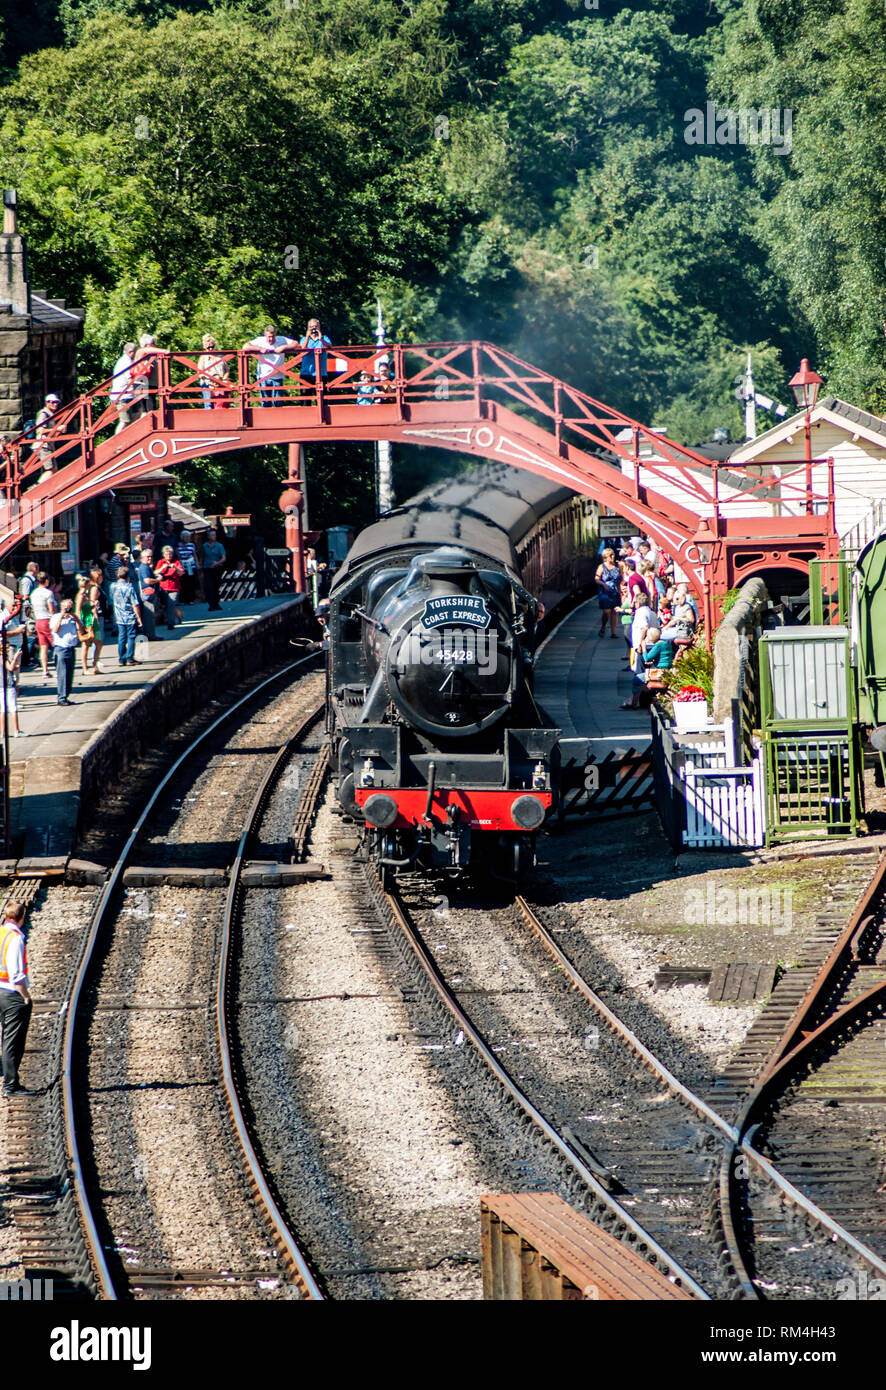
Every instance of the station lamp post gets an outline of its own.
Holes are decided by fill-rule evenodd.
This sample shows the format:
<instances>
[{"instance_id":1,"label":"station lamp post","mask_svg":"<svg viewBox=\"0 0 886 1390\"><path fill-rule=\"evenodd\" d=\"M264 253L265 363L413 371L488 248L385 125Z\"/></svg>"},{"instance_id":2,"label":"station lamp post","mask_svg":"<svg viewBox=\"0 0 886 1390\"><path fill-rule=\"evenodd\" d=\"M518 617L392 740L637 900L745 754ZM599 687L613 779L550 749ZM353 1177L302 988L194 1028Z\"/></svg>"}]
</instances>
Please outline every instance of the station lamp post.
<instances>
[{"instance_id":1,"label":"station lamp post","mask_svg":"<svg viewBox=\"0 0 886 1390\"><path fill-rule=\"evenodd\" d=\"M812 478L811 413L815 405L819 388L823 383L822 378L809 366L808 359L803 358L799 370L791 380L790 384L797 404L804 412L805 457L806 467L806 514L811 515L813 511L812 492Z\"/></svg>"},{"instance_id":2,"label":"station lamp post","mask_svg":"<svg viewBox=\"0 0 886 1390\"><path fill-rule=\"evenodd\" d=\"M699 563L702 568L703 614L705 633L705 644L708 650L712 650L712 611L710 569L714 548L717 538L707 519L702 517L698 529L691 538L690 544L695 546Z\"/></svg>"},{"instance_id":3,"label":"station lamp post","mask_svg":"<svg viewBox=\"0 0 886 1390\"><path fill-rule=\"evenodd\" d=\"M305 557L303 540L302 513L304 498L298 474L293 468L292 449L290 455L290 475L287 481L287 486L278 499L278 504L285 517L285 543L292 556L292 573L296 593L305 593L306 589ZM297 446L293 446L296 451L297 461Z\"/></svg>"}]
</instances>

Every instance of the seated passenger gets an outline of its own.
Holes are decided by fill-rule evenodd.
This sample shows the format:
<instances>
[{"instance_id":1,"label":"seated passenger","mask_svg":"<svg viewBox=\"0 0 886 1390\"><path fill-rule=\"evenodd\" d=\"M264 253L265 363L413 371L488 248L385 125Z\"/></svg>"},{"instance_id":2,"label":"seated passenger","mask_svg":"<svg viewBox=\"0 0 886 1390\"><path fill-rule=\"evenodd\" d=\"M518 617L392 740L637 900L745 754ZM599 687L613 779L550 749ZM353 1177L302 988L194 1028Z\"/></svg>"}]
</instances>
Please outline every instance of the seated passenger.
<instances>
[{"instance_id":1,"label":"seated passenger","mask_svg":"<svg viewBox=\"0 0 886 1390\"><path fill-rule=\"evenodd\" d=\"M694 638L696 629L696 618L693 608L684 601L677 601L674 608L672 620L662 629L661 636L672 641L683 642L689 642Z\"/></svg>"},{"instance_id":2,"label":"seated passenger","mask_svg":"<svg viewBox=\"0 0 886 1390\"><path fill-rule=\"evenodd\" d=\"M356 395L356 405L365 406L374 404L380 395L380 388L374 384L369 371L363 371L360 375Z\"/></svg>"},{"instance_id":3,"label":"seated passenger","mask_svg":"<svg viewBox=\"0 0 886 1390\"><path fill-rule=\"evenodd\" d=\"M655 627L650 627L647 631L642 650L642 658L647 676L654 670L658 671L669 669L673 666L675 655L675 645L673 641L663 637L661 630Z\"/></svg>"}]
</instances>

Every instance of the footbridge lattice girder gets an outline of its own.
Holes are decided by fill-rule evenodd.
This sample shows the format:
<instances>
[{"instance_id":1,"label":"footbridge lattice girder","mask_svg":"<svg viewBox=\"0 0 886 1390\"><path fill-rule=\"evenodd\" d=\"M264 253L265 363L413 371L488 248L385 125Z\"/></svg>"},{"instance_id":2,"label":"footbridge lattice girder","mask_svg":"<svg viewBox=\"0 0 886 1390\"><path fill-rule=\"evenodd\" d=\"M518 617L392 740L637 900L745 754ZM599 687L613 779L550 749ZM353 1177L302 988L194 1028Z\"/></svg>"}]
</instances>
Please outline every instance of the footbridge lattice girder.
<instances>
[{"instance_id":1,"label":"footbridge lattice girder","mask_svg":"<svg viewBox=\"0 0 886 1390\"><path fill-rule=\"evenodd\" d=\"M832 464L822 459L767 471L717 464L488 343L329 348L329 380L323 381L321 355L295 352L278 371L277 404L270 403L268 385L255 382L254 352L217 352L228 378L204 401L205 381L194 354L157 354L149 410L116 434L117 411L110 397L118 383L107 381L62 409L38 442L23 435L4 448L0 488L7 504L0 521L0 556L9 552L26 534L59 513L154 470L197 457L272 444L383 440L440 448L512 464L568 485L618 513L677 559L699 594L707 577L712 594L722 593L753 567L803 568L810 558L836 556ZM360 373L374 372L384 356L391 362L391 379L363 405L357 403ZM828 492L816 494L811 480L827 464ZM698 534L704 518L709 551L705 558ZM310 358L314 380L304 374Z\"/></svg>"}]
</instances>

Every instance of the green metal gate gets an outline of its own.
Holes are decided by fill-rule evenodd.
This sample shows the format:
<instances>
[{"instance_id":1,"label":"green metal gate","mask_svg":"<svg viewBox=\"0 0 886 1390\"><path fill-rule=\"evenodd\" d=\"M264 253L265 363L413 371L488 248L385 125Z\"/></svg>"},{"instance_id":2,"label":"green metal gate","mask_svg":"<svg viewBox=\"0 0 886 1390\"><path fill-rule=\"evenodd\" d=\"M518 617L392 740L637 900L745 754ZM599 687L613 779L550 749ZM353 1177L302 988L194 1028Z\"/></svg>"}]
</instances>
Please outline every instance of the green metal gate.
<instances>
[{"instance_id":1,"label":"green metal gate","mask_svg":"<svg viewBox=\"0 0 886 1390\"><path fill-rule=\"evenodd\" d=\"M820 625L806 628L785 628L763 634L760 646L761 726L766 767L767 841L857 834L862 805L862 759L856 720L854 688L847 627Z\"/></svg>"},{"instance_id":2,"label":"green metal gate","mask_svg":"<svg viewBox=\"0 0 886 1390\"><path fill-rule=\"evenodd\" d=\"M854 565L850 559L814 559L809 562L810 590L810 602L809 621L811 625L848 625L850 612L851 575Z\"/></svg>"}]
</instances>

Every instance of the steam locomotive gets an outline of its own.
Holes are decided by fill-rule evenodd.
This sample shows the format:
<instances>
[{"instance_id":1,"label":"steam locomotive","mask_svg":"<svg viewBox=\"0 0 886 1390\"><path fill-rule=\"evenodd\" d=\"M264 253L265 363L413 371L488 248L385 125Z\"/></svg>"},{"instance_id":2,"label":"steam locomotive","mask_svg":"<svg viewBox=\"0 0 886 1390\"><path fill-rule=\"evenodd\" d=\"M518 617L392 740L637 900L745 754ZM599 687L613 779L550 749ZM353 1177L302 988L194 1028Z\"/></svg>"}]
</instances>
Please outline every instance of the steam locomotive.
<instances>
[{"instance_id":1,"label":"steam locomotive","mask_svg":"<svg viewBox=\"0 0 886 1390\"><path fill-rule=\"evenodd\" d=\"M367 850L388 875L417 865L459 873L478 866L504 879L520 877L534 862L536 834L555 804L558 732L537 706L532 693L533 656L542 612L549 619L566 598L590 587L595 566L597 509L589 499L508 465L488 465L425 490L359 534L329 592L329 721L336 792L342 811L362 824Z\"/></svg>"}]
</instances>

